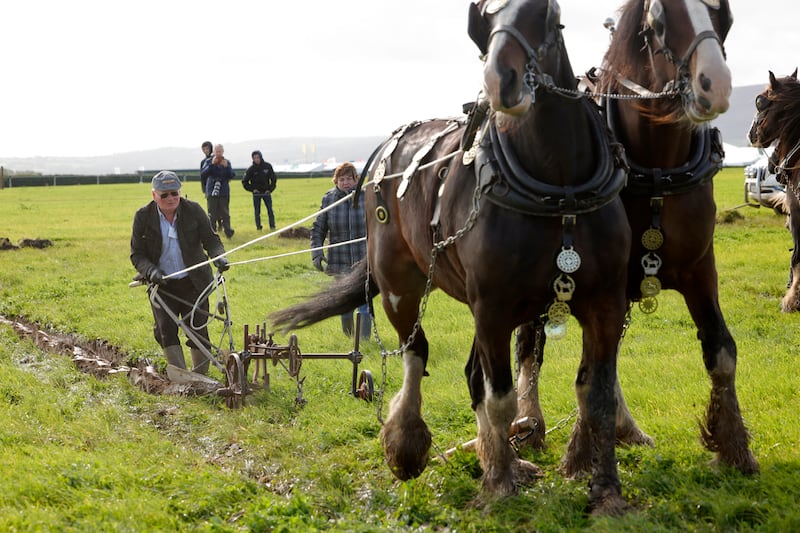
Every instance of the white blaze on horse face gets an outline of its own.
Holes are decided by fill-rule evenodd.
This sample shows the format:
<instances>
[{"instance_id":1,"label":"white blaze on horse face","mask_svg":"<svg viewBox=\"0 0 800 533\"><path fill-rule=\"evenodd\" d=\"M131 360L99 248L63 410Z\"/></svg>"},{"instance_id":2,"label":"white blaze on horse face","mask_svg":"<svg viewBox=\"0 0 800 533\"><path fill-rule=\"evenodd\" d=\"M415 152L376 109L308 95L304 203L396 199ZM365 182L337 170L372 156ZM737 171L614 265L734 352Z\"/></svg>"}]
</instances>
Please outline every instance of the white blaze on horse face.
<instances>
[{"instance_id":1,"label":"white blaze on horse face","mask_svg":"<svg viewBox=\"0 0 800 533\"><path fill-rule=\"evenodd\" d=\"M692 62L694 66L692 70L692 88L695 96L693 104L687 111L697 122L710 120L727 110L729 106L729 99L732 89L731 74L724 57L721 45L714 39L705 39L697 46ZM683 0L696 36L705 31L715 31L706 5L700 0Z\"/></svg>"}]
</instances>

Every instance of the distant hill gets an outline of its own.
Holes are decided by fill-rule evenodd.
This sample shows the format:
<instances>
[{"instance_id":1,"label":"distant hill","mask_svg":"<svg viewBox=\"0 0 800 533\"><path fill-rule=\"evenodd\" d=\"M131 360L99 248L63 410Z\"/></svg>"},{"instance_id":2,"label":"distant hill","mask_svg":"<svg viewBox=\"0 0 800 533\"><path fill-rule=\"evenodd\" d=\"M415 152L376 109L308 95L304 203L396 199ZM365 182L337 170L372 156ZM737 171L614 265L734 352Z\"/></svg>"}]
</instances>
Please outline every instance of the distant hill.
<instances>
[{"instance_id":1,"label":"distant hill","mask_svg":"<svg viewBox=\"0 0 800 533\"><path fill-rule=\"evenodd\" d=\"M721 131L724 142L736 146L748 146L747 134L755 112L755 97L766 87L766 81L764 84L734 87L730 101L730 109L712 122Z\"/></svg>"},{"instance_id":2,"label":"distant hill","mask_svg":"<svg viewBox=\"0 0 800 533\"><path fill-rule=\"evenodd\" d=\"M122 153L92 157L58 157L0 158L0 165L8 170L23 171L35 171L44 174L63 174L102 175L118 173L134 173L141 169L192 169L199 166L202 155L198 143L197 147L167 147L151 150ZM246 168L251 162L250 153L256 149L262 150L266 160L274 164L321 162L331 158L341 161L353 161L366 160L372 152L384 139L380 137L314 138L313 150L308 138L290 138L264 139L225 144L225 154L236 168ZM726 143L736 146L748 146L746 135L754 113L754 100L756 95L763 90L764 85L752 85L733 88L730 110L713 122L720 129ZM302 151L304 145L307 153Z\"/></svg>"},{"instance_id":3,"label":"distant hill","mask_svg":"<svg viewBox=\"0 0 800 533\"><path fill-rule=\"evenodd\" d=\"M167 147L151 150L130 152L91 157L56 157L0 158L0 166L12 171L33 171L46 174L104 175L118 173L134 173L141 169L198 169L202 154L199 141L196 147ZM264 139L233 143L225 143L225 155L232 163L235 168L245 168L251 164L251 152L256 149L261 150L266 160L274 164L297 163L323 161L333 157L338 161L351 161L366 160L372 152L384 139L379 137L327 138L314 138L313 146L309 142L309 138L292 138ZM303 154L304 145L307 153Z\"/></svg>"}]
</instances>

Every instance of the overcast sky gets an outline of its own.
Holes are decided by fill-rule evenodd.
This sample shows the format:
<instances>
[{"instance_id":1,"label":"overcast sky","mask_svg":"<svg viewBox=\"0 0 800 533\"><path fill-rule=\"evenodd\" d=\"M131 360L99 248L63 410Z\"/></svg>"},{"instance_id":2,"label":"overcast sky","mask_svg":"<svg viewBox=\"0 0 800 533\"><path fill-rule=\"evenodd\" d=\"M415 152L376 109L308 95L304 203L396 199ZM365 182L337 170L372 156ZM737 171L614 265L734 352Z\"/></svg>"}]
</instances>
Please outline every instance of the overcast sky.
<instances>
[{"instance_id":1,"label":"overcast sky","mask_svg":"<svg viewBox=\"0 0 800 533\"><path fill-rule=\"evenodd\" d=\"M388 135L394 128L411 120L460 114L461 104L475 99L481 87L479 54L466 33L469 0L214 0L139 0L133 3L104 0L4 0L1 9L0 157L102 155L171 146L198 147L206 139L221 143L301 135L313 144L315 137ZM800 7L797 0L731 0L735 21L726 45L734 86L766 83L768 68L783 76L800 64L800 30L796 29ZM602 23L607 16L614 16L623 0L560 0L566 45L576 74L599 64L609 40Z\"/></svg>"}]
</instances>

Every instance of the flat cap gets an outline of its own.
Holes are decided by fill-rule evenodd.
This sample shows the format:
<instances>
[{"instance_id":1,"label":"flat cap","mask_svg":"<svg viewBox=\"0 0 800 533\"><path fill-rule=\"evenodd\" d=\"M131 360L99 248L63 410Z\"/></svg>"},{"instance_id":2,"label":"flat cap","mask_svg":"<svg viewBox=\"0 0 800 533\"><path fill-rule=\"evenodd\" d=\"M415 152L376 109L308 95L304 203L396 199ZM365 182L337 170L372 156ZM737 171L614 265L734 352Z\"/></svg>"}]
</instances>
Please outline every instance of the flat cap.
<instances>
[{"instance_id":1,"label":"flat cap","mask_svg":"<svg viewBox=\"0 0 800 533\"><path fill-rule=\"evenodd\" d=\"M181 190L181 181L175 173L171 171L162 170L155 175L152 180L152 189L159 192L178 190Z\"/></svg>"}]
</instances>

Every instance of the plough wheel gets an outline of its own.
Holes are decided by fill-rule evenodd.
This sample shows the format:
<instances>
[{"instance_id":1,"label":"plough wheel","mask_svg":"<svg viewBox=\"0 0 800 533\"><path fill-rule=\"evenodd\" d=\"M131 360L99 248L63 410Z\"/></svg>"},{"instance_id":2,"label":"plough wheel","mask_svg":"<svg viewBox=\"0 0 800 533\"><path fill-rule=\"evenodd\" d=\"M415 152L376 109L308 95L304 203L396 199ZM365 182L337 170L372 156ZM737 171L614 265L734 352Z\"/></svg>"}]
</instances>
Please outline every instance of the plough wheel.
<instances>
[{"instance_id":1,"label":"plough wheel","mask_svg":"<svg viewBox=\"0 0 800 533\"><path fill-rule=\"evenodd\" d=\"M372 374L369 370L364 370L360 373L356 395L357 397L366 401L371 402L374 396L374 380Z\"/></svg>"},{"instance_id":2,"label":"plough wheel","mask_svg":"<svg viewBox=\"0 0 800 533\"><path fill-rule=\"evenodd\" d=\"M247 389L246 375L244 366L238 354L233 353L228 356L226 364L226 383L229 393L226 397L226 405L230 408L241 408L244 404L244 399Z\"/></svg>"}]
</instances>

